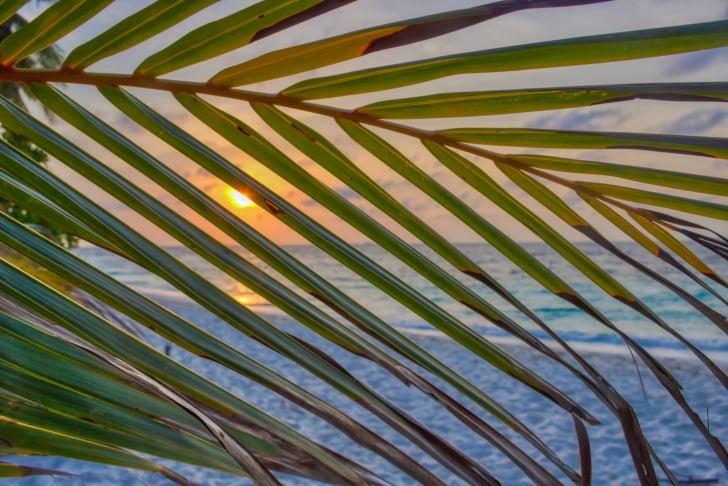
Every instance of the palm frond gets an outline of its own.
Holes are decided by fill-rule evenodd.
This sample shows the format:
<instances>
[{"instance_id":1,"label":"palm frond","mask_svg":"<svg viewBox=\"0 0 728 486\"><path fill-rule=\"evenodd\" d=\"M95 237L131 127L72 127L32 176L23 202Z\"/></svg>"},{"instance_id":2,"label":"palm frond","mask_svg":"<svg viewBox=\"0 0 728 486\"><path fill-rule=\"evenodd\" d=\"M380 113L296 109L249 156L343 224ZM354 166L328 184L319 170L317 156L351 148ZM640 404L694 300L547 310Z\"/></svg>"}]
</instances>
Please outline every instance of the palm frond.
<instances>
[{"instance_id":1,"label":"palm frond","mask_svg":"<svg viewBox=\"0 0 728 486\"><path fill-rule=\"evenodd\" d=\"M342 455L331 442L324 444L173 359L113 323L91 301L74 300L43 280L51 279L82 292L162 339L264 388L318 418L414 480L426 484L446 484L457 478L469 484L500 484L497 468L472 456L459 438L443 436L391 396L408 386L538 484L591 483L594 459L588 430L606 420L619 423L640 483L658 484L658 467L675 485L679 481L640 424L640 416L625 396L529 297L458 246L459 238L411 206L362 160L378 160L437 210L493 249L521 275L617 336L642 362L727 469L728 455L722 440L689 400L669 361L654 353L573 278L583 278L631 314L670 336L691 352L726 392L728 376L704 348L576 243L582 236L696 310L707 324L727 333L725 281L720 268L694 250L687 239L728 260L726 233L728 182L724 173L692 170L696 160L727 158L728 139L710 136L531 126L523 114L650 102L669 107L687 103L718 104L728 100L726 82L625 82L501 89L418 91L420 84L462 74L478 75L640 60L728 46L728 20L541 41L453 54L386 65L386 57L358 58L391 49L395 52L507 16L556 14L566 17L575 9L618 8L607 0L506 0L364 27L293 46L286 36L357 7L355 0L263 0L222 15L216 1L158 0L71 47L64 59L55 45L98 21L114 1L57 1L27 23L22 17L25 2L4 2L0 8L0 125L19 135L88 182L66 180L0 140L0 196L165 281L243 338L250 339L348 400L351 407L335 405L307 382L298 382L223 337L128 286L5 214L0 212L0 242L40 267L22 269L17 260L0 254L0 399L0 455L57 455L156 472L182 484L189 482L154 457L249 477L259 484L278 484L287 473L336 484L388 484L371 461ZM211 186L229 186L245 194L269 217L331 257L345 270L452 341L459 351L522 387L523 397L543 397L550 414L574 421L570 458L498 398L373 308L339 287L319 268L306 262L208 193ZM304 326L316 339L303 338L238 300L155 241L164 234ZM606 407L598 412L574 399L562 383L479 332L458 316L467 311L511 335L587 389ZM443 295L430 299L415 280L399 275L342 236L343 222ZM552 249L563 267L550 265L513 236L513 230L467 200L472 193ZM395 391L377 389L339 356L363 359L393 378ZM241 152L296 189L287 195L236 162ZM63 129L28 113L18 90L20 85ZM43 469L0 463L0 478L57 473ZM130 72L99 73L87 69L122 57L136 67ZM659 153L683 161L679 170L642 163L645 156ZM611 238L617 230L641 247L651 259L636 257ZM178 169L183 158L186 167L209 174L213 185L202 188ZM664 262L714 299L698 296L690 286L660 273ZM304 196L337 219L333 225L307 210ZM152 238L136 226L142 220L160 234ZM412 86L412 94L393 96L386 90ZM216 235L242 246L251 256L238 253ZM341 97L345 101L322 105L307 100ZM528 126L500 126L500 115ZM238 89L258 82L270 93ZM441 179L459 178L459 193ZM99 190L99 199L85 190L87 182ZM148 136L164 148L145 148ZM162 93L167 104L145 101ZM383 426L409 441L402 445Z\"/></svg>"}]
</instances>

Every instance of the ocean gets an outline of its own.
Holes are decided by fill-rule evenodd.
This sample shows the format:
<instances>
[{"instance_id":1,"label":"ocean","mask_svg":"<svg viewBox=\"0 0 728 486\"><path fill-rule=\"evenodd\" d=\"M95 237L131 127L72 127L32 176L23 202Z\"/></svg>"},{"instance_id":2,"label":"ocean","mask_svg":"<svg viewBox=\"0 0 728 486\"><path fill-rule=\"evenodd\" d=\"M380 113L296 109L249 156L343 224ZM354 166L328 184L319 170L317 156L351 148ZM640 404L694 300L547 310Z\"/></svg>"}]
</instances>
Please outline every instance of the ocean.
<instances>
[{"instance_id":1,"label":"ocean","mask_svg":"<svg viewBox=\"0 0 728 486\"><path fill-rule=\"evenodd\" d=\"M571 343L595 346L603 350L624 346L617 335L567 302L555 296L501 255L498 251L486 244L464 244L459 248L524 303L562 337ZM709 355L728 353L728 341L720 330L686 302L645 275L594 244L582 243L579 247L587 256L621 283L669 324ZM601 290L545 244L527 243L523 246L535 257L568 283L621 329L627 332L646 348L678 352L684 351L683 345L645 318ZM409 332L439 332L412 312L315 247L311 246L287 246L285 250L391 325ZM461 321L485 336L504 339L508 334L447 295L426 279L377 245L358 245L359 250ZM161 279L113 254L94 248L82 248L75 251L77 255L148 296L183 297L177 290ZM208 262L183 247L167 247L166 250L253 311L263 315L283 315L282 311ZM623 251L684 288L698 299L725 314L724 304L673 267L659 260L634 243L619 244ZM414 247L514 319L540 339L551 340L544 332L484 285L459 272L425 246ZM716 255L701 248L693 248L703 261L719 272L726 269L726 262ZM242 247L236 247L237 252L267 273L293 286L267 265ZM299 290L299 294L320 307L317 301ZM719 288L718 292L728 297L728 291Z\"/></svg>"}]
</instances>

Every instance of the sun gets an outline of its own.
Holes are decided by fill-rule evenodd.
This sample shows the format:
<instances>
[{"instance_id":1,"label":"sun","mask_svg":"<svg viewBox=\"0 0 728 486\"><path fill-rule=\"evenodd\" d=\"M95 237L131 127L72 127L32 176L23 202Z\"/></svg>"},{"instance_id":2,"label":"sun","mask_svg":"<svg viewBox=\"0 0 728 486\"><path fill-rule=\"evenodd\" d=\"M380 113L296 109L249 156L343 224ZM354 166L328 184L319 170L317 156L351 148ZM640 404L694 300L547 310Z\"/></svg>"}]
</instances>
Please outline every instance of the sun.
<instances>
[{"instance_id":1,"label":"sun","mask_svg":"<svg viewBox=\"0 0 728 486\"><path fill-rule=\"evenodd\" d=\"M250 207L255 205L255 203L242 193L236 190L230 187L226 190L226 194L234 206L241 208L245 208Z\"/></svg>"}]
</instances>

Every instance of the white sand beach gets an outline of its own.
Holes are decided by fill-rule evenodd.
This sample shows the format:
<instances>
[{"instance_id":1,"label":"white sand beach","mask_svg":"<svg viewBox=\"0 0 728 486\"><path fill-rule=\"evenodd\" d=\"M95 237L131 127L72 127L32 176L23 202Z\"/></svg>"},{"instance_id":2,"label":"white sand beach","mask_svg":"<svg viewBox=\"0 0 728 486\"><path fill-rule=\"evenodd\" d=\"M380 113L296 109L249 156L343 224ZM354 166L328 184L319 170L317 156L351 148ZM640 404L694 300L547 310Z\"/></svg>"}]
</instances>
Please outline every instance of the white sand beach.
<instances>
[{"instance_id":1,"label":"white sand beach","mask_svg":"<svg viewBox=\"0 0 728 486\"><path fill-rule=\"evenodd\" d=\"M642 419L641 426L652 445L679 478L698 482L692 484L726 484L728 474L704 440L645 367L640 366L647 396L643 392L631 357L624 347L612 347L610 352L582 349L583 353L633 405ZM506 485L530 484L529 480L501 454L422 393L408 388L372 363L349 354L304 330L303 326L281 316L267 316L276 326L307 338L336 359L352 373L379 391L415 417L428 424L468 455L483 464ZM579 467L571 416L445 338L425 332L410 335L444 361L505 406L543 438L547 444L572 466ZM275 394L212 363L172 346L171 355L323 444L361 463L394 484L413 484L412 480L386 461L359 447L332 427ZM557 365L522 345L506 339L497 344L567 393L599 419L604 425L589 428L593 458L593 482L597 485L636 485L631 461L617 421L583 385ZM314 377L233 330L194 304L163 297L161 303L263 362L345 411L420 460L443 477L448 484L462 484L452 474L371 415ZM684 392L695 411L709 423L711 432L724 442L728 436L728 401L720 384L693 358L678 351L660 358L685 388ZM168 484L167 480L156 475L58 459L42 459L42 465L75 472L81 475L61 480L42 477L16 480L18 484L32 485L49 484ZM199 484L214 485L241 484L238 478L185 465L165 462L170 467ZM472 405L472 410L502 431L506 430ZM313 484L300 478L285 476L286 484ZM513 434L505 433L528 452L533 450ZM153 335L151 342L163 350L165 344ZM40 458L25 458L24 462L39 463Z\"/></svg>"}]
</instances>

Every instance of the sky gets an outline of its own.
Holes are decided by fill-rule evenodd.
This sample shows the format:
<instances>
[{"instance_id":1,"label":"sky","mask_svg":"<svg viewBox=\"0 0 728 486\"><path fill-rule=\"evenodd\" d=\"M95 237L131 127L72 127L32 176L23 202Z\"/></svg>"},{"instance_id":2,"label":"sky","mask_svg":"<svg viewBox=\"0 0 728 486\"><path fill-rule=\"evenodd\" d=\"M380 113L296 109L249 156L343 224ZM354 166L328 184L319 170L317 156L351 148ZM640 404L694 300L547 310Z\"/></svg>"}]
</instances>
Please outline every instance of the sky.
<instances>
[{"instance_id":1,"label":"sky","mask_svg":"<svg viewBox=\"0 0 728 486\"><path fill-rule=\"evenodd\" d=\"M702 22L728 18L728 2L721 0L617 0L607 3L577 7L532 10L509 14L464 30L407 47L388 50L318 70L245 87L272 94L304 78L436 56L578 36ZM367 95L324 100L320 103L351 109L376 100L441 92L622 83L707 81L728 80L728 49L723 48L654 59L531 71L454 76L416 86ZM724 137L728 135L728 106L723 103L670 103L650 101L637 101L584 108L514 115L406 122L425 129L461 127L520 127L585 130L630 131ZM388 22L482 4L482 0L362 0L245 47L166 76L170 78L203 82L225 67L282 48ZM65 85L61 89L244 219L279 244L300 244L306 241L260 207L236 208L226 195L226 185L142 129L110 105L93 87ZM367 238L207 128L167 94L136 89L130 91L311 216L352 243L367 242ZM441 207L357 146L331 121L316 115L288 110L290 114L321 131L374 179L430 225L453 241L478 242L478 237ZM438 181L518 241L535 241L534 235L442 167L415 140L378 131ZM605 151L541 150L499 147L493 149L503 153L529 152L695 172L728 178L728 166L725 161L663 153L620 150ZM253 126L291 156L296 162L407 241L415 239L361 197L271 131L245 103L226 99L206 99ZM90 72L130 73L144 59L193 28L232 13L249 2L223 0L153 39L89 67ZM196 216L172 196L64 122L55 117L52 127L227 244L230 240ZM160 244L175 244L174 240L119 202L89 184L58 161L51 162L52 170ZM65 53L152 2L144 0L119 0L58 43ZM587 209L576 195L560 188L554 188L570 205L604 228L606 236L624 238ZM487 160L472 159L530 207L536 207ZM28 19L36 15L44 6L30 2L22 12ZM535 210L571 236L576 236L542 210Z\"/></svg>"}]
</instances>

